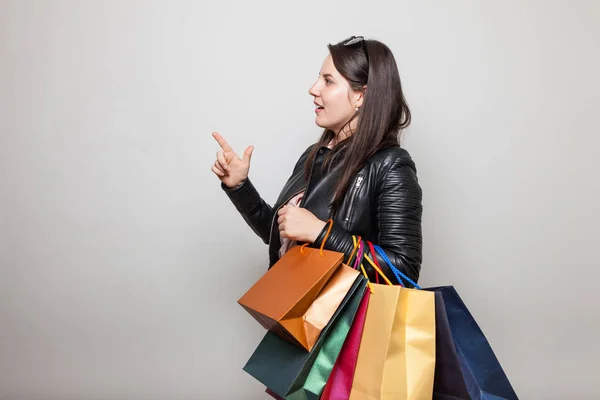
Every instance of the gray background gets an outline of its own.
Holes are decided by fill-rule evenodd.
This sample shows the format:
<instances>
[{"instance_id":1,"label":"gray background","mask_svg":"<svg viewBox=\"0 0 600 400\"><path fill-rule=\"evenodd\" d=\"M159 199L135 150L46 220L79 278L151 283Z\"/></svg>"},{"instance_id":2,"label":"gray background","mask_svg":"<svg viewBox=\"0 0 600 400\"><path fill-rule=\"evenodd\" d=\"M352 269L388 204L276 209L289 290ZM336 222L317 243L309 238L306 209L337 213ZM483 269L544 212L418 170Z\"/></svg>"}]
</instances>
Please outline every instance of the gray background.
<instances>
[{"instance_id":1,"label":"gray background","mask_svg":"<svg viewBox=\"0 0 600 400\"><path fill-rule=\"evenodd\" d=\"M273 202L301 151L319 136L309 90L327 53L326 44L358 33L382 40L394 50L414 119L404 142L417 164L424 193L424 258L422 285L454 284L481 326L522 399L599 399L598 228L600 181L598 164L600 89L600 1L479 1L313 2L224 2L220 3L136 1L1 1L0 7L0 399L265 399L262 386L241 370L264 331L235 301L266 270L267 249L236 214L210 170L217 149L210 132L218 129L240 153L249 143L256 146L250 175L266 200Z\"/></svg>"}]
</instances>

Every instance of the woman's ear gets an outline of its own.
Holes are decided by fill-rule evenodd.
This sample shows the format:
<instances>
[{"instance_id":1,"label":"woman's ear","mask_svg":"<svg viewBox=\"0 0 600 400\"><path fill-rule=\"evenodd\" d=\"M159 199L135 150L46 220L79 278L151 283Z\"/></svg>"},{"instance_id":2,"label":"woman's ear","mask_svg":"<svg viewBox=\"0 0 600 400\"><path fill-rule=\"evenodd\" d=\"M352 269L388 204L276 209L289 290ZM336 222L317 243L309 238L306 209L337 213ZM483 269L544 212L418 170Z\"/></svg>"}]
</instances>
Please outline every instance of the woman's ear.
<instances>
[{"instance_id":1,"label":"woman's ear","mask_svg":"<svg viewBox=\"0 0 600 400\"><path fill-rule=\"evenodd\" d=\"M362 105L364 101L364 90L366 90L366 86L365 86L363 91L357 92L357 95L355 99L355 107L360 108Z\"/></svg>"}]
</instances>

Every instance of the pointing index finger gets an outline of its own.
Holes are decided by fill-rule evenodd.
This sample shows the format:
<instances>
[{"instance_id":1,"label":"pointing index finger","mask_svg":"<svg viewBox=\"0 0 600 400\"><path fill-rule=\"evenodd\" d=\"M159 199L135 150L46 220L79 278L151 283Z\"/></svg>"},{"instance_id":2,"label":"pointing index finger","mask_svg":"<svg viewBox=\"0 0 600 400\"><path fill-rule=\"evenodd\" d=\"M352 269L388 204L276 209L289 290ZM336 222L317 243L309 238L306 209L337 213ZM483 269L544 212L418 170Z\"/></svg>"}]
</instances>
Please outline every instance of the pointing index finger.
<instances>
[{"instance_id":1,"label":"pointing index finger","mask_svg":"<svg viewBox=\"0 0 600 400\"><path fill-rule=\"evenodd\" d=\"M230 152L233 151L233 150L224 138L217 132L213 132L213 136L223 150L226 151Z\"/></svg>"}]
</instances>

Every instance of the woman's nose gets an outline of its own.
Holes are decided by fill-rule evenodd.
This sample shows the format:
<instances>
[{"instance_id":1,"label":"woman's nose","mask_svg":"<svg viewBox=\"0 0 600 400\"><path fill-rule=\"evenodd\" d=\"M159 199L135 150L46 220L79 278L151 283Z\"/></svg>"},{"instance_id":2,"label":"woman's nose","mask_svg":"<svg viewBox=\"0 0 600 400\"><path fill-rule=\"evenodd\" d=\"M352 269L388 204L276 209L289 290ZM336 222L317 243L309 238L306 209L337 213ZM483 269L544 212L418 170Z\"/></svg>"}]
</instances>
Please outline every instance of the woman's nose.
<instances>
[{"instance_id":1,"label":"woman's nose","mask_svg":"<svg viewBox=\"0 0 600 400\"><path fill-rule=\"evenodd\" d=\"M316 82L310 87L309 92L309 94L315 97L318 97L318 82Z\"/></svg>"}]
</instances>

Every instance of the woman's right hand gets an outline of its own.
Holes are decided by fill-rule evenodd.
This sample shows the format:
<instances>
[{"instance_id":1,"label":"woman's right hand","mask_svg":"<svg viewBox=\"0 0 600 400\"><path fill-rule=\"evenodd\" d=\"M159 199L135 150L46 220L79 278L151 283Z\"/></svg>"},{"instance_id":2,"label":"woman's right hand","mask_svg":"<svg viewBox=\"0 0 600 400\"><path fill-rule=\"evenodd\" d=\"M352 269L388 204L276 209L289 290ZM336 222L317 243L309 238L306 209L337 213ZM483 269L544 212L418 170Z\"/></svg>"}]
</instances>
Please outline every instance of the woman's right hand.
<instances>
[{"instance_id":1,"label":"woman's right hand","mask_svg":"<svg viewBox=\"0 0 600 400\"><path fill-rule=\"evenodd\" d=\"M245 151L241 159L238 155L237 155L221 135L217 132L213 132L213 136L222 149L217 152L217 158L211 169L224 185L230 188L233 188L241 184L247 179L250 165L250 162L254 146L249 146Z\"/></svg>"}]
</instances>

